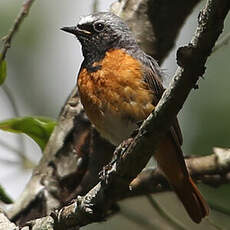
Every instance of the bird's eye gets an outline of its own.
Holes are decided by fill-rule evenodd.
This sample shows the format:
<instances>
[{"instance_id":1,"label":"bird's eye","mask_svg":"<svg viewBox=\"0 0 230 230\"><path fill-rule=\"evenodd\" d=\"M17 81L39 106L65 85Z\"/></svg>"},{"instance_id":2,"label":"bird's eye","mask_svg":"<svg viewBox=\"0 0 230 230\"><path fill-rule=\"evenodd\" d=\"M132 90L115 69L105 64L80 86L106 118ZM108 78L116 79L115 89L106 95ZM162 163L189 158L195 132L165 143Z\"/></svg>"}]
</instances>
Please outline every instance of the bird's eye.
<instances>
[{"instance_id":1,"label":"bird's eye","mask_svg":"<svg viewBox=\"0 0 230 230\"><path fill-rule=\"evenodd\" d=\"M97 32L100 32L104 30L105 26L102 22L97 22L92 26L94 26L94 30Z\"/></svg>"}]
</instances>

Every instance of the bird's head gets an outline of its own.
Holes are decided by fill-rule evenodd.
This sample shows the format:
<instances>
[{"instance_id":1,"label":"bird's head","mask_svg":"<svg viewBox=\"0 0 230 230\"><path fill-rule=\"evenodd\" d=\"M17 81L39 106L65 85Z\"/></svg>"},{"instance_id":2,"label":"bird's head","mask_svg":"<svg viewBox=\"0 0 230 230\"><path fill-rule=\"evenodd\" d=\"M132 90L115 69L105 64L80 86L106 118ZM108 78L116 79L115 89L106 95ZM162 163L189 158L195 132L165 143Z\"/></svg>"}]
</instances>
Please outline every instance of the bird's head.
<instances>
[{"instance_id":1,"label":"bird's head","mask_svg":"<svg viewBox=\"0 0 230 230\"><path fill-rule=\"evenodd\" d=\"M123 48L128 49L136 46L136 42L130 30L127 25L123 22L121 18L112 13L106 12L101 12L99 13L91 14L87 16L82 17L79 22L76 26L69 27L65 27L61 28L63 31L71 33L75 35L81 43L84 56L92 55L101 53L102 54L108 50L114 48Z\"/></svg>"}]
</instances>

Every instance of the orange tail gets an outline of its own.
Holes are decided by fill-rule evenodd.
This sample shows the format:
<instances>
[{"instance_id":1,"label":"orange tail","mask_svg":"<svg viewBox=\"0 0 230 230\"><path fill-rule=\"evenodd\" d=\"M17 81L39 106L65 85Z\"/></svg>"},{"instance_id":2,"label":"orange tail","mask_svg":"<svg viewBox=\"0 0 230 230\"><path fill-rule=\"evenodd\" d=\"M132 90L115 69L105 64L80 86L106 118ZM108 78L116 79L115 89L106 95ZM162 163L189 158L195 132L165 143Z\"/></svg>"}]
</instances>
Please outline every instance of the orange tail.
<instances>
[{"instance_id":1,"label":"orange tail","mask_svg":"<svg viewBox=\"0 0 230 230\"><path fill-rule=\"evenodd\" d=\"M194 183L191 177L190 177L181 184L182 188L174 187L176 193L183 204L186 210L193 221L197 223L200 223L202 219L203 218L209 214L209 209L208 205L199 191L197 187Z\"/></svg>"},{"instance_id":2,"label":"orange tail","mask_svg":"<svg viewBox=\"0 0 230 230\"><path fill-rule=\"evenodd\" d=\"M193 221L197 223L200 223L202 219L209 214L209 209L208 205L202 196L192 179L189 175L184 161L183 154L180 147L177 143L172 137L171 135L167 135L167 136L160 144L157 152L154 157L155 157L160 167L164 173L172 187L173 187L177 195L183 204L186 210Z\"/></svg>"}]
</instances>

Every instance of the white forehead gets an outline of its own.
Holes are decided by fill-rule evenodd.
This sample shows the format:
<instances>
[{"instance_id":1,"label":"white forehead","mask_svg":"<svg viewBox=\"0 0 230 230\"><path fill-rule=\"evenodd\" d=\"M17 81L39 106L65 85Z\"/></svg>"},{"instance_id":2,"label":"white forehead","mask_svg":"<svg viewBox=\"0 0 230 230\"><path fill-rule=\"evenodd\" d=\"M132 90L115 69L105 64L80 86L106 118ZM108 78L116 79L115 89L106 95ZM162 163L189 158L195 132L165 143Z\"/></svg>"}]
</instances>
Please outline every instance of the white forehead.
<instances>
[{"instance_id":1,"label":"white forehead","mask_svg":"<svg viewBox=\"0 0 230 230\"><path fill-rule=\"evenodd\" d=\"M90 15L82 17L81 16L79 23L77 24L82 25L88 23L93 23L91 22L95 21L96 18L94 16Z\"/></svg>"}]
</instances>

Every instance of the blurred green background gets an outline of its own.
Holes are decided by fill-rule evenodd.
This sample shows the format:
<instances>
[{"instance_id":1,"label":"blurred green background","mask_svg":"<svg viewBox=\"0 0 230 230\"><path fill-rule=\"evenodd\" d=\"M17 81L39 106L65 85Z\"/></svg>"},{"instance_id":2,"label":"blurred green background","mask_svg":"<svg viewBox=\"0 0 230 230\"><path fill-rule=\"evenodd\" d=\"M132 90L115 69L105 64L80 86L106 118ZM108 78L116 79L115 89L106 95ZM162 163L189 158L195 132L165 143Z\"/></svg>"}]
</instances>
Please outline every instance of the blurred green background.
<instances>
[{"instance_id":1,"label":"blurred green background","mask_svg":"<svg viewBox=\"0 0 230 230\"><path fill-rule=\"evenodd\" d=\"M63 1L51 0L41 0L35 2L29 15L25 20L20 30L17 34L7 55L8 73L6 84L14 98L14 101L21 116L36 115L57 118L59 112L76 81L76 77L82 58L79 44L74 37L67 35L58 29L63 26L75 24L81 16L92 11L93 0L78 1L70 0ZM183 150L185 154L204 155L212 153L212 147L230 147L230 141L230 58L230 43L211 55L206 65L207 69L203 79L199 79L199 89L192 91L183 109L179 114L179 118L184 138ZM30 160L37 162L41 156L39 147L30 139L23 137L23 141L18 136L0 131L0 183L13 198L17 198L31 175L31 169L26 170L15 151L5 146L2 142L16 149L20 148ZM149 204L145 198L129 199L122 203L122 213L114 217L106 223L90 225L87 229L115 229L119 228L124 229L131 227L135 229L176 229L165 222ZM194 225L187 217L181 205L176 199L174 193L165 193L155 196L160 205L173 217L177 218L189 229L219 229L210 224L208 219L200 225ZM163 65L163 68L167 74L165 81L166 86L176 69L175 54L177 46L188 44L196 28L199 10L206 2L202 2L189 18L179 36L177 45ZM11 26L22 4L23 0L0 0L0 37L3 37ZM230 212L230 186L226 185L216 189L205 186L200 186L208 200ZM13 108L4 88L0 88L0 120L16 117ZM222 229L230 229L230 223L229 216L217 211L212 211L210 219ZM107 10L112 0L108 1L100 0L99 10ZM228 16L225 25L224 34L230 32L230 17ZM142 217L146 220L146 225L140 223Z\"/></svg>"}]
</instances>

